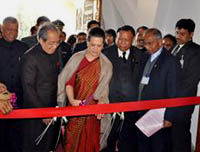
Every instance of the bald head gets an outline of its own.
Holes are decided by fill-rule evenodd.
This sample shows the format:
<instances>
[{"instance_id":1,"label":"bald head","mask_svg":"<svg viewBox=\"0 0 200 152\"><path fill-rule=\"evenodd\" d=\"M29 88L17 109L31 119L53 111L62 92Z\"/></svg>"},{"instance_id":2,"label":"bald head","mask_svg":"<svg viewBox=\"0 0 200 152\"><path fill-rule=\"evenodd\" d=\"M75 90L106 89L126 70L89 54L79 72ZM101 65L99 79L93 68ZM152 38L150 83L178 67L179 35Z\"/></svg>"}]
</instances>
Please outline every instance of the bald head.
<instances>
[{"instance_id":1,"label":"bald head","mask_svg":"<svg viewBox=\"0 0 200 152\"><path fill-rule=\"evenodd\" d=\"M152 54L158 51L162 46L162 36L161 32L157 29L156 28L153 28L149 29L145 32L144 37L144 45L147 50L150 54Z\"/></svg>"},{"instance_id":2,"label":"bald head","mask_svg":"<svg viewBox=\"0 0 200 152\"><path fill-rule=\"evenodd\" d=\"M145 35L147 34L151 34L155 39L162 39L162 35L160 31L159 30L155 28L151 28L151 29L146 30Z\"/></svg>"}]
</instances>

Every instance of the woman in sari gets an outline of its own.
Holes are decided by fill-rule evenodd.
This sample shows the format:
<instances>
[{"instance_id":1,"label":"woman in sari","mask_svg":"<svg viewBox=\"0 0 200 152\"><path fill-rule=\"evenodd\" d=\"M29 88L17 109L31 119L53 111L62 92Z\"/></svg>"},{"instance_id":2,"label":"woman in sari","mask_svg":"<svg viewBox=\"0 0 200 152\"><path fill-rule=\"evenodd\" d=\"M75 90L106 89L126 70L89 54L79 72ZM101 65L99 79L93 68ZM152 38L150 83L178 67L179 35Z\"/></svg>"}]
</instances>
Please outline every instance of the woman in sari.
<instances>
[{"instance_id":1,"label":"woman in sari","mask_svg":"<svg viewBox=\"0 0 200 152\"><path fill-rule=\"evenodd\" d=\"M92 105L93 104L108 103L108 87L112 74L112 64L101 52L103 48L104 44L105 35L103 30L99 28L94 28L90 30L88 37L88 49L84 51L79 52L73 55L63 70L59 77L58 91L62 90L63 86L61 83L66 79L66 84L65 88L69 103L68 102L68 106ZM70 117L66 127L65 138L65 152L100 152L100 119L104 116L100 114L95 115L91 115L82 117ZM65 95L63 94L59 96Z\"/></svg>"}]
</instances>

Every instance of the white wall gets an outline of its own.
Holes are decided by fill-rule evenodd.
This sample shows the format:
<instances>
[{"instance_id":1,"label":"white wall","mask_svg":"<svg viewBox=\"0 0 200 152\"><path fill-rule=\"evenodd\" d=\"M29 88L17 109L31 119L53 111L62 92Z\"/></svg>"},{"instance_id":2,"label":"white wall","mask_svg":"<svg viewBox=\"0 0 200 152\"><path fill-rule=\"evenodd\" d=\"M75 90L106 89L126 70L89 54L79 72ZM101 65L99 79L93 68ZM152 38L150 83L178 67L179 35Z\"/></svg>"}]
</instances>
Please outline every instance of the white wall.
<instances>
[{"instance_id":1,"label":"white wall","mask_svg":"<svg viewBox=\"0 0 200 152\"><path fill-rule=\"evenodd\" d=\"M194 37L194 41L198 43L200 43L200 36L199 38L200 29L199 24L200 26L200 20L199 16L200 12L199 5L200 7L200 1L198 0L170 0L164 1L166 0L161 0L159 7L163 9L158 9L158 11L157 16L155 20L154 25L159 27L164 34L168 33L169 32L173 34L174 34L174 28L176 21L182 18L190 18L194 20L196 24L196 27ZM165 11L165 7L169 8Z\"/></svg>"},{"instance_id":2,"label":"white wall","mask_svg":"<svg viewBox=\"0 0 200 152\"><path fill-rule=\"evenodd\" d=\"M199 16L200 12L199 5L200 7L200 0L102 0L102 19L104 23L104 29L112 28L116 29L122 25L128 24L132 25L135 29L141 25L146 25L150 27L155 27L160 29L164 35L168 33L174 34L174 27L178 19L183 18L192 18L196 24L196 28L194 37L194 41L200 43L200 36L197 35L200 33L200 27L197 25L200 25L200 20Z\"/></svg>"},{"instance_id":3,"label":"white wall","mask_svg":"<svg viewBox=\"0 0 200 152\"><path fill-rule=\"evenodd\" d=\"M116 29L120 26L122 25L129 24L136 28L141 25L143 25L152 26L154 21L155 16L157 7L158 5L158 0L112 0L102 0L102 18L105 24L105 29L112 28Z\"/></svg>"}]
</instances>

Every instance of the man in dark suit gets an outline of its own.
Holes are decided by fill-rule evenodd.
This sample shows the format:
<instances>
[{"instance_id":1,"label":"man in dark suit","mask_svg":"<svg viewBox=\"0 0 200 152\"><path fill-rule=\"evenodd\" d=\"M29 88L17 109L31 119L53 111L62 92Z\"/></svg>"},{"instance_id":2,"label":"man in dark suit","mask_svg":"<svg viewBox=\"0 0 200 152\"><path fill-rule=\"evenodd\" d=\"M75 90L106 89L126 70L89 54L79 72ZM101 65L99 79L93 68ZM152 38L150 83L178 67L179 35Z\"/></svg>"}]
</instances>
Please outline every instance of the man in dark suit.
<instances>
[{"instance_id":1,"label":"man in dark suit","mask_svg":"<svg viewBox=\"0 0 200 152\"><path fill-rule=\"evenodd\" d=\"M33 47L34 45L38 43L37 37L36 33L35 35L33 35L26 37L22 38L21 40L28 45L29 48ZM35 27L37 31L39 27L39 26L46 22L50 22L50 20L45 16L41 16L37 19Z\"/></svg>"},{"instance_id":2,"label":"man in dark suit","mask_svg":"<svg viewBox=\"0 0 200 152\"><path fill-rule=\"evenodd\" d=\"M181 96L185 97L196 96L197 94L197 89L200 78L200 67L199 69L200 61L200 46L192 41L193 33L194 35L195 24L193 20L189 19L180 19L176 24L175 29L176 33L176 38L178 45L179 49L174 50L172 53L173 54L178 58L182 66L182 73L181 92ZM176 109L179 111L177 117L178 121L173 125L172 130L172 152L191 152L191 135L190 131L191 121L191 117L194 110L194 106L187 106Z\"/></svg>"},{"instance_id":3,"label":"man in dark suit","mask_svg":"<svg viewBox=\"0 0 200 152\"><path fill-rule=\"evenodd\" d=\"M0 53L1 51L0 60L0 82L4 84L7 88L9 92L11 92L16 93L17 99L17 107L15 104L14 109L20 108L22 107L23 99L23 94L21 82L21 77L19 69L20 68L21 58L23 56L24 52L28 50L28 48L26 44L16 39L18 34L18 22L16 18L10 17L8 17L4 19L2 27L2 39L0 39ZM20 124L20 120L14 119L10 119L12 120L0 120L0 151L2 152L6 151L7 152L11 151L20 152L21 150L21 139Z\"/></svg>"},{"instance_id":4,"label":"man in dark suit","mask_svg":"<svg viewBox=\"0 0 200 152\"><path fill-rule=\"evenodd\" d=\"M85 42L79 43L77 44L74 49L73 54L78 52L81 51L85 50L87 47L87 41L83 41ZM87 31L88 31L92 28L96 27L100 27L101 25L99 24L101 23L95 20L92 20L88 22L87 25Z\"/></svg>"},{"instance_id":5,"label":"man in dark suit","mask_svg":"<svg viewBox=\"0 0 200 152\"><path fill-rule=\"evenodd\" d=\"M180 94L180 75L181 69L180 64L176 58L165 50L162 46L162 37L161 32L157 29L150 29L145 32L144 38L144 43L145 47L150 55L148 59L144 65L143 71L140 75L140 79L139 90L138 100L144 100L161 99L178 97ZM166 152L171 151L168 149L169 137L168 139L169 132L168 127L172 127L174 120L174 116L173 109L167 108L164 114L163 128L151 136L147 137L138 129L138 142L139 152ZM142 117L146 111L140 111L137 116Z\"/></svg>"},{"instance_id":6,"label":"man in dark suit","mask_svg":"<svg viewBox=\"0 0 200 152\"><path fill-rule=\"evenodd\" d=\"M133 40L135 36L135 30L130 25L126 25L118 29L117 43L111 46L106 48L103 52L109 59L113 65L113 74L109 88L109 99L110 103L120 102L133 101L137 99L137 88L135 82L135 78L137 77L137 73L136 69L140 64L140 58L141 52L136 48L132 46ZM119 116L117 113L114 123L113 127L110 134L108 138L108 147L107 151L111 152L115 151L116 145L116 141L119 141L119 147L118 147L120 151L129 152L136 151L137 147L136 134L136 128L133 124L135 123L136 119L136 112L125 112L125 118L123 122L119 119L123 119L123 113Z\"/></svg>"},{"instance_id":7,"label":"man in dark suit","mask_svg":"<svg viewBox=\"0 0 200 152\"><path fill-rule=\"evenodd\" d=\"M61 41L61 38L61 33L60 36L60 44L57 49L57 51L59 58L59 72L61 72L65 65L72 55L72 50L69 44L63 41ZM58 20L53 21L52 23L59 29L62 34L63 30L63 29L65 25L62 21L58 19Z\"/></svg>"},{"instance_id":8,"label":"man in dark suit","mask_svg":"<svg viewBox=\"0 0 200 152\"><path fill-rule=\"evenodd\" d=\"M22 87L23 85L24 99L23 108L34 108L49 107L53 107L57 106L57 89L58 67L58 55L56 52L56 48L59 46L60 32L54 25L50 23L46 23L40 27L38 34L38 39L39 43L26 52L22 58L21 75ZM36 142L37 137L42 133L51 120L49 119L28 119L23 121L23 137L22 152L45 152L54 151L56 143L58 132L58 128L57 123L55 123L49 127L41 141L37 143Z\"/></svg>"},{"instance_id":9,"label":"man in dark suit","mask_svg":"<svg viewBox=\"0 0 200 152\"><path fill-rule=\"evenodd\" d=\"M84 32L79 32L77 35L77 43L81 43L86 41L87 39L87 34Z\"/></svg>"}]
</instances>

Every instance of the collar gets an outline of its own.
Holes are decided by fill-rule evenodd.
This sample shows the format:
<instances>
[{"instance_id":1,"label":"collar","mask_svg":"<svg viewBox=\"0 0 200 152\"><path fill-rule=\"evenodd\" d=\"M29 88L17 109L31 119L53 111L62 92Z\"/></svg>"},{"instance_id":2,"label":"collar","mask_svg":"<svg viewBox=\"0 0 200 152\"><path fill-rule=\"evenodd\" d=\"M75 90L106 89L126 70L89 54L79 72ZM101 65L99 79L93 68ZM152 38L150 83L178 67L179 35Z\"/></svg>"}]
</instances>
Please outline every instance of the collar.
<instances>
[{"instance_id":1,"label":"collar","mask_svg":"<svg viewBox=\"0 0 200 152\"><path fill-rule=\"evenodd\" d=\"M118 47L118 57L124 58L123 57L123 51L121 51ZM127 61L128 58L130 53L130 49L129 49L124 52L126 52L125 57Z\"/></svg>"},{"instance_id":2,"label":"collar","mask_svg":"<svg viewBox=\"0 0 200 152\"><path fill-rule=\"evenodd\" d=\"M181 44L181 45L178 45L177 43L176 47L173 49L172 54L177 49L176 54L181 50L182 47L186 44ZM178 47L179 47L179 48ZM177 48L178 48L178 49Z\"/></svg>"},{"instance_id":3,"label":"collar","mask_svg":"<svg viewBox=\"0 0 200 152\"><path fill-rule=\"evenodd\" d=\"M1 41L1 45L5 46L6 47L10 47L14 44L16 40L15 40L11 42L7 41L3 38L0 39Z\"/></svg>"},{"instance_id":4,"label":"collar","mask_svg":"<svg viewBox=\"0 0 200 152\"><path fill-rule=\"evenodd\" d=\"M178 52L182 47L186 44L183 44L179 45L179 47Z\"/></svg>"},{"instance_id":5,"label":"collar","mask_svg":"<svg viewBox=\"0 0 200 152\"><path fill-rule=\"evenodd\" d=\"M151 62L155 60L154 59L158 57L161 53L163 48L161 47L159 50L151 55Z\"/></svg>"}]
</instances>

